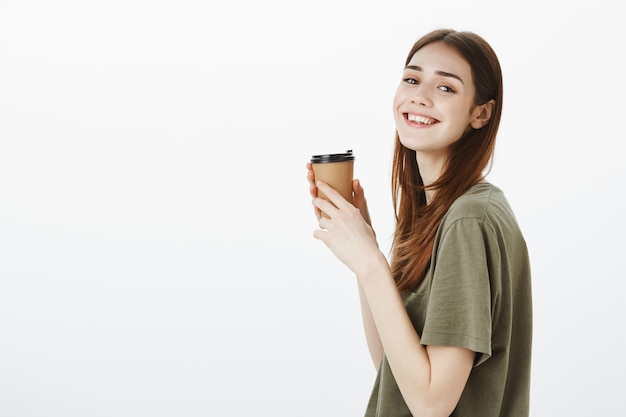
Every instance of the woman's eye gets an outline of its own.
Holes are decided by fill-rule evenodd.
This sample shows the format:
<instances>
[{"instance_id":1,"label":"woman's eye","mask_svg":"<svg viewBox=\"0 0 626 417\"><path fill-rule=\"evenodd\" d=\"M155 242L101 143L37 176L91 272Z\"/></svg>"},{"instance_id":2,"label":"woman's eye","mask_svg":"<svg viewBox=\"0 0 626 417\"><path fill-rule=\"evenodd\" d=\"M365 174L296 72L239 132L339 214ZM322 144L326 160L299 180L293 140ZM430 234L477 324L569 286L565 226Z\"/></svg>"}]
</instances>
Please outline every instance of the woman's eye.
<instances>
[{"instance_id":1,"label":"woman's eye","mask_svg":"<svg viewBox=\"0 0 626 417\"><path fill-rule=\"evenodd\" d=\"M408 83L409 84L418 84L418 81L416 79L409 77L405 78L404 77L404 82Z\"/></svg>"},{"instance_id":2,"label":"woman's eye","mask_svg":"<svg viewBox=\"0 0 626 417\"><path fill-rule=\"evenodd\" d=\"M447 86L444 85L439 87L440 90L445 92L454 93L455 91L455 90L448 86Z\"/></svg>"}]
</instances>

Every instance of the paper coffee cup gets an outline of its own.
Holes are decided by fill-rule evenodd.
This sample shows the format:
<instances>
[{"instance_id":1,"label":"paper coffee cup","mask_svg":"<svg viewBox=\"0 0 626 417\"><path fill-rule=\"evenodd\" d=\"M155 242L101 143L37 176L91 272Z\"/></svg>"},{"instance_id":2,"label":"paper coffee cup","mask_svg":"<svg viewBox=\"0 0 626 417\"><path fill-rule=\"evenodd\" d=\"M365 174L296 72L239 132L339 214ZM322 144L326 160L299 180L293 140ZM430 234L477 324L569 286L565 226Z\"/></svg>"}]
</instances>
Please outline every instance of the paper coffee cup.
<instances>
[{"instance_id":1,"label":"paper coffee cup","mask_svg":"<svg viewBox=\"0 0 626 417\"><path fill-rule=\"evenodd\" d=\"M351 149L343 153L313 155L311 161L316 181L320 180L326 183L339 192L348 202L352 203L352 187L354 163L355 158ZM317 196L328 200L327 196L319 190ZM323 211L322 216L328 217Z\"/></svg>"}]
</instances>

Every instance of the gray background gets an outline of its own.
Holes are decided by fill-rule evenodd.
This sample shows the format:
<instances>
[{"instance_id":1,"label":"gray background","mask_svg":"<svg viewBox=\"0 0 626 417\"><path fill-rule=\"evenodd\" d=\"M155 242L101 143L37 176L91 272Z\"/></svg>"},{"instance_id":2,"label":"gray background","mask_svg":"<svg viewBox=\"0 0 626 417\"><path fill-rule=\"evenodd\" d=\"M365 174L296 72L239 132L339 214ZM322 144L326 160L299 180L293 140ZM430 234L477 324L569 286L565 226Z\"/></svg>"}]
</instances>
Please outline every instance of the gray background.
<instances>
[{"instance_id":1,"label":"gray background","mask_svg":"<svg viewBox=\"0 0 626 417\"><path fill-rule=\"evenodd\" d=\"M530 248L534 272L535 322L532 416L619 415L625 379L623 317L625 224L624 217L624 99L623 24L616 2L389 1L385 2L244 0L237 2L111 0L107 1L0 1L0 416L361 416L375 376L364 343L354 278L311 233L316 227L303 168L311 154L353 149L357 156L355 173L365 187L382 249L388 251L393 224L389 180L394 125L390 106L407 51L419 35L439 27L474 30L486 38L500 56L505 78L504 113L491 181L504 189L515 209Z\"/></svg>"}]
</instances>

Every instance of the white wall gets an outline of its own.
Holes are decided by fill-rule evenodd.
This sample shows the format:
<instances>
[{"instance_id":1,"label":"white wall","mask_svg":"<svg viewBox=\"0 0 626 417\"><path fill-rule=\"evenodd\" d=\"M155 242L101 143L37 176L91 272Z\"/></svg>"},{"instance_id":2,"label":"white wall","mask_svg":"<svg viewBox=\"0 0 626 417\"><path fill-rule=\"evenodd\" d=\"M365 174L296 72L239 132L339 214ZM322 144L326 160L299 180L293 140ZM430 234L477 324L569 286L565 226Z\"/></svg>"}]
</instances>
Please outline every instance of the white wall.
<instances>
[{"instance_id":1,"label":"white wall","mask_svg":"<svg viewBox=\"0 0 626 417\"><path fill-rule=\"evenodd\" d=\"M382 248L387 250L392 229L389 177L393 132L391 101L407 51L418 36L439 27L474 30L485 37L499 53L505 76L505 111L491 180L504 189L515 209L531 250L534 271L535 323L532 416L618 415L626 379L623 351L625 217L624 212L624 99L623 26L616 2L535 1L512 4L496 1L396 2L242 0L234 2L118 0L103 2L0 1L0 416L361 416L375 376L363 342L354 277L311 234L316 226L305 181L304 163L314 153L354 150L357 156L356 174L364 183Z\"/></svg>"}]
</instances>

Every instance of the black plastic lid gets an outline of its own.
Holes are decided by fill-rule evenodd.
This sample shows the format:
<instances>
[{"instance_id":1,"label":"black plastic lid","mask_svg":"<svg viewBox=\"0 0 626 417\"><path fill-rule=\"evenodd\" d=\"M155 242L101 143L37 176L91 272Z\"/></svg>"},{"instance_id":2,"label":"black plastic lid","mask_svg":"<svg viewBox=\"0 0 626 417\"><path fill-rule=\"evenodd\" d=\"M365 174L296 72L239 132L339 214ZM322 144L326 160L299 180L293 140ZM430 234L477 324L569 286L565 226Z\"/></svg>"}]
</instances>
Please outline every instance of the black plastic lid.
<instances>
[{"instance_id":1,"label":"black plastic lid","mask_svg":"<svg viewBox=\"0 0 626 417\"><path fill-rule=\"evenodd\" d=\"M355 158L352 150L347 150L346 153L327 154L317 155L313 155L311 159L311 163L323 163L336 162L353 161Z\"/></svg>"}]
</instances>

